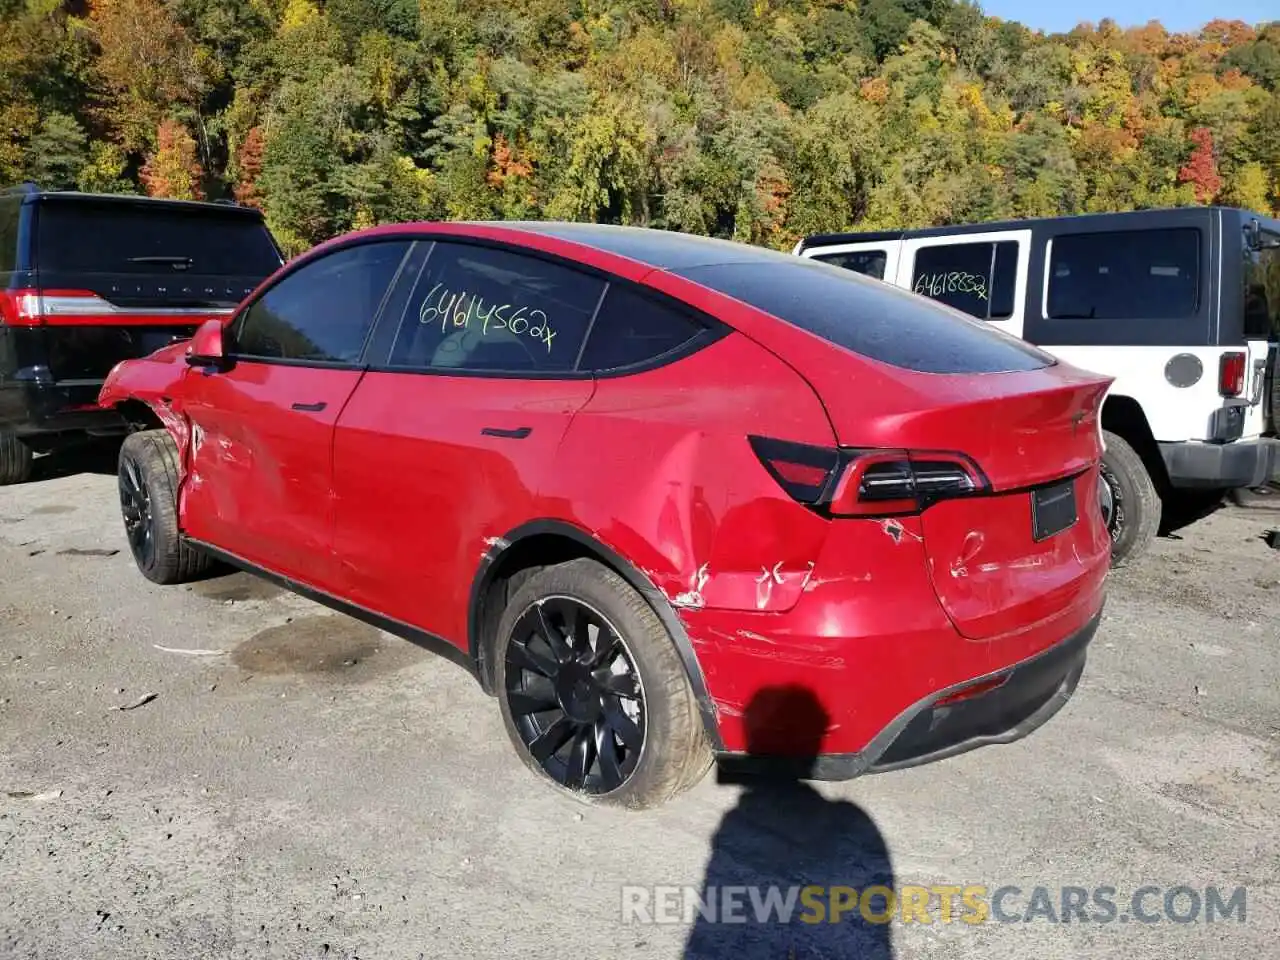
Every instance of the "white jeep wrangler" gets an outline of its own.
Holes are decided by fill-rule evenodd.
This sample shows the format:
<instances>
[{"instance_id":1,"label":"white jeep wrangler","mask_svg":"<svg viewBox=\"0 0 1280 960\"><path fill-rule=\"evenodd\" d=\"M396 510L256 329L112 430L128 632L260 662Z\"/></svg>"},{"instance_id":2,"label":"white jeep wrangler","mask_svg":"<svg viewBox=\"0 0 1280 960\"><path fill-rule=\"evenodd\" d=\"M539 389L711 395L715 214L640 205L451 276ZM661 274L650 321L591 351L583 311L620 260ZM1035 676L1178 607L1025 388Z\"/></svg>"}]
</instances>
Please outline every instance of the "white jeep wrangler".
<instances>
[{"instance_id":1,"label":"white jeep wrangler","mask_svg":"<svg viewBox=\"0 0 1280 960\"><path fill-rule=\"evenodd\" d=\"M888 232L817 235L801 240L794 253L846 267L933 298L1042 347L1071 364L1115 378L1101 411L1105 453L1099 497L1112 535L1115 564L1138 557L1149 545L1167 514L1201 505L1231 490L1264 485L1280 467L1280 385L1276 381L1276 343L1280 328L1280 222L1232 208L1182 208Z\"/></svg>"}]
</instances>

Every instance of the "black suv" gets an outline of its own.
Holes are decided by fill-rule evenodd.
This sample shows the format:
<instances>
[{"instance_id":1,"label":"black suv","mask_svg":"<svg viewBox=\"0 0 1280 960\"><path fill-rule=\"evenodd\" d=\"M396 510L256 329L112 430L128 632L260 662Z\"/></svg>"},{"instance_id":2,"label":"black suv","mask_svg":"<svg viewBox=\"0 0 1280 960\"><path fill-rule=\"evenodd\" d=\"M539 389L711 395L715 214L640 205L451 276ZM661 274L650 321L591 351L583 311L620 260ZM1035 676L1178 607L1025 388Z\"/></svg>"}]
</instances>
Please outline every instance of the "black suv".
<instances>
[{"instance_id":1,"label":"black suv","mask_svg":"<svg viewBox=\"0 0 1280 960\"><path fill-rule=\"evenodd\" d=\"M118 361L146 355L176 339L188 338L204 319L226 315L284 261L259 211L227 203L206 203L48 191L29 184L0 193L0 484L19 482L29 475L33 455L91 435L123 433L127 427L116 413L99 407L96 400L104 377Z\"/></svg>"}]
</instances>

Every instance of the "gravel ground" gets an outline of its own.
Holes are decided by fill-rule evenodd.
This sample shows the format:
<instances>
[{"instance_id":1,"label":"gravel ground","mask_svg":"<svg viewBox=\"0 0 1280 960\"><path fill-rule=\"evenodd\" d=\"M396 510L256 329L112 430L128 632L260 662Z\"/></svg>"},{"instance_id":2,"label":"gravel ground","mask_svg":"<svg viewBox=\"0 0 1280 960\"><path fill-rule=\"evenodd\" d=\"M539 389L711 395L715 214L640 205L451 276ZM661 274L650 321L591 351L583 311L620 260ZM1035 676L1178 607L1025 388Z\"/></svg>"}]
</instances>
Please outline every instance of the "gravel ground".
<instances>
[{"instance_id":1,"label":"gravel ground","mask_svg":"<svg viewBox=\"0 0 1280 960\"><path fill-rule=\"evenodd\" d=\"M1280 900L1280 555L1260 540L1280 514L1225 508L1161 541L1139 567L1114 574L1108 611L1078 693L1063 713L1032 737L923 768L775 796L720 783L713 774L688 796L656 812L630 815L562 800L524 771L503 735L497 708L461 670L412 646L239 573L176 589L153 587L137 575L122 538L113 477L44 461L42 480L0 491L0 957L60 958L465 957L682 957L691 938L688 924L623 922L623 886L792 883L861 886L876 877L901 885L1018 886L1001 911L1021 919L1042 884L1057 914L1062 887L1115 887L1115 921L1055 923L1041 912L1028 921L934 923L701 926L692 940L705 955L942 958L1274 957ZM1246 887L1246 917L1177 923L1162 913L1164 890ZM1143 902L1156 923L1126 919L1130 895L1146 884L1162 888ZM1174 911L1185 918L1192 902L1183 890Z\"/></svg>"}]
</instances>

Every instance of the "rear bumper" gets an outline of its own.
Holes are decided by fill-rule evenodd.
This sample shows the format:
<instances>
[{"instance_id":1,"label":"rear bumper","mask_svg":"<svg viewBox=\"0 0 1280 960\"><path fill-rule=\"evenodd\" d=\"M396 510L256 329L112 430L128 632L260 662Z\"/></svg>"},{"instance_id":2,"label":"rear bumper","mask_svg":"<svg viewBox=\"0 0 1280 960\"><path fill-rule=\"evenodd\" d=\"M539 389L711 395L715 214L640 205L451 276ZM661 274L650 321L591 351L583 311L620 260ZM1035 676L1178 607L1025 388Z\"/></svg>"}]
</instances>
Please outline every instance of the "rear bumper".
<instances>
[{"instance_id":1,"label":"rear bumper","mask_svg":"<svg viewBox=\"0 0 1280 960\"><path fill-rule=\"evenodd\" d=\"M102 383L99 379L54 382L11 382L0 386L0 430L10 431L24 437L63 433L85 433L104 434L125 433L126 424L116 411L99 407L97 400Z\"/></svg>"},{"instance_id":2,"label":"rear bumper","mask_svg":"<svg viewBox=\"0 0 1280 960\"><path fill-rule=\"evenodd\" d=\"M1229 489L1257 486L1267 482L1280 468L1280 440L1271 437L1217 444L1194 441L1158 444L1172 486L1179 488Z\"/></svg>"},{"instance_id":3,"label":"rear bumper","mask_svg":"<svg viewBox=\"0 0 1280 960\"><path fill-rule=\"evenodd\" d=\"M1073 694L1084 669L1088 647L1101 621L1101 610L1087 624L1045 651L1004 669L942 689L904 710L859 752L813 756L758 756L726 753L717 757L722 772L731 777L738 775L786 776L820 780L845 780L869 773L886 772L940 760L987 745L1015 742L1033 732L1060 711ZM970 697L958 699L968 687L980 691Z\"/></svg>"}]
</instances>

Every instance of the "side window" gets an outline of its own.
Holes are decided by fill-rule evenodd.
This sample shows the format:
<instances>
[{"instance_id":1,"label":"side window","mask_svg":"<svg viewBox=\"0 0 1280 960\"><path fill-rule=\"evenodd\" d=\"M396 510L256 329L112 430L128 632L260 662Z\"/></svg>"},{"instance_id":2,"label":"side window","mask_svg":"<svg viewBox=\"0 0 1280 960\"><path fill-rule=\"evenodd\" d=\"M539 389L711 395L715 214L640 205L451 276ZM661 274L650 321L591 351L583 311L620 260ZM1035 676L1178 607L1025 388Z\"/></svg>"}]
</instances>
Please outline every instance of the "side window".
<instances>
[{"instance_id":1,"label":"side window","mask_svg":"<svg viewBox=\"0 0 1280 960\"><path fill-rule=\"evenodd\" d=\"M1200 232L1194 228L1169 229L1062 235L1051 240L1047 302L1048 317L1055 319L1173 319L1194 316L1199 308L1200 252Z\"/></svg>"},{"instance_id":2,"label":"side window","mask_svg":"<svg viewBox=\"0 0 1280 960\"><path fill-rule=\"evenodd\" d=\"M811 258L832 264L883 281L887 262L887 253L882 250L858 250L822 255L816 255Z\"/></svg>"},{"instance_id":3,"label":"side window","mask_svg":"<svg viewBox=\"0 0 1280 960\"><path fill-rule=\"evenodd\" d=\"M409 247L408 241L383 241L341 249L305 265L273 286L237 320L234 330L235 355L242 357L313 362L357 363L384 297Z\"/></svg>"},{"instance_id":4,"label":"side window","mask_svg":"<svg viewBox=\"0 0 1280 960\"><path fill-rule=\"evenodd\" d=\"M998 320L1013 316L1018 246L1015 240L998 242L964 243L919 247L916 253L912 278L912 290L953 307L979 319Z\"/></svg>"},{"instance_id":5,"label":"side window","mask_svg":"<svg viewBox=\"0 0 1280 960\"><path fill-rule=\"evenodd\" d=\"M1269 339L1280 335L1280 234L1265 231L1261 233L1261 249L1253 249L1246 242L1244 250L1245 263L1244 278L1244 332L1247 339Z\"/></svg>"},{"instance_id":6,"label":"side window","mask_svg":"<svg viewBox=\"0 0 1280 960\"><path fill-rule=\"evenodd\" d=\"M691 318L622 284L615 284L610 286L589 335L580 364L582 370L607 370L630 366L653 360L682 346L705 329Z\"/></svg>"},{"instance_id":7,"label":"side window","mask_svg":"<svg viewBox=\"0 0 1280 960\"><path fill-rule=\"evenodd\" d=\"M573 269L529 255L478 245L437 241L417 279L391 350L390 366L432 370L552 373L573 371L588 328L606 287L604 281Z\"/></svg>"}]
</instances>

